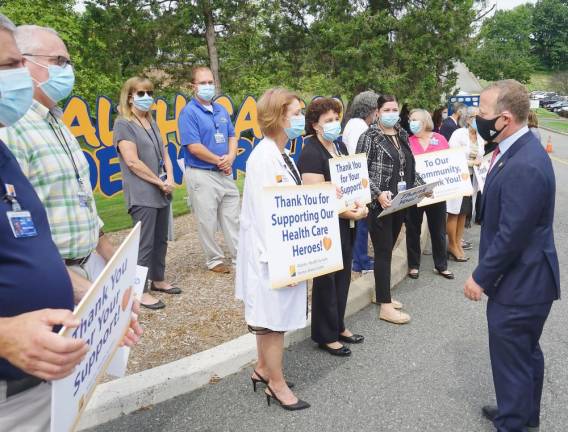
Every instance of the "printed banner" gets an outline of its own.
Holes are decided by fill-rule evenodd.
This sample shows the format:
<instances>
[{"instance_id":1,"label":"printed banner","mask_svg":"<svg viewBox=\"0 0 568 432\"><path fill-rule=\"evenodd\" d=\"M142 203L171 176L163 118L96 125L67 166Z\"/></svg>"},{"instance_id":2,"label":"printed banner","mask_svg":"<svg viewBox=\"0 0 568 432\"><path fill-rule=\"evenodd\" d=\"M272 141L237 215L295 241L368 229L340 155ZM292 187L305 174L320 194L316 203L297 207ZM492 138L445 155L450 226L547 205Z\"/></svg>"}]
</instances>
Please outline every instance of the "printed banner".
<instances>
[{"instance_id":1,"label":"printed banner","mask_svg":"<svg viewBox=\"0 0 568 432\"><path fill-rule=\"evenodd\" d=\"M391 200L391 206L383 210L379 216L379 218L404 209L419 203L428 198L425 198L425 194L433 191L438 184L437 182L433 183L430 183L400 192Z\"/></svg>"},{"instance_id":2,"label":"printed banner","mask_svg":"<svg viewBox=\"0 0 568 432\"><path fill-rule=\"evenodd\" d=\"M335 186L329 183L323 183L318 185L269 187L263 189L263 206L265 218L268 222L266 230L269 274L272 288L280 288L325 274L343 269L342 255L338 216L337 192Z\"/></svg>"},{"instance_id":3,"label":"printed banner","mask_svg":"<svg viewBox=\"0 0 568 432\"><path fill-rule=\"evenodd\" d=\"M352 207L356 201L362 204L367 204L371 202L371 196L366 154L363 153L345 157L333 158L329 160L331 182L340 188L343 194L342 198L338 200L340 213Z\"/></svg>"},{"instance_id":4,"label":"printed banner","mask_svg":"<svg viewBox=\"0 0 568 432\"><path fill-rule=\"evenodd\" d=\"M74 312L81 324L76 329L64 328L59 333L66 337L81 338L86 340L89 346L89 352L71 375L52 383L51 432L65 432L74 431L100 378L107 368L125 333L129 329L133 297L133 285L136 274L140 232L140 223L137 223L128 236L100 274Z\"/></svg>"},{"instance_id":5,"label":"printed banner","mask_svg":"<svg viewBox=\"0 0 568 432\"><path fill-rule=\"evenodd\" d=\"M450 149L427 153L415 156L416 164L416 170L427 183L439 182L439 186L434 189L432 198L426 198L420 202L419 207L473 194L473 190L468 169L468 165L464 151L460 148Z\"/></svg>"},{"instance_id":6,"label":"printed banner","mask_svg":"<svg viewBox=\"0 0 568 432\"><path fill-rule=\"evenodd\" d=\"M477 166L474 166L474 174L477 181L479 192L483 193L484 186L489 169L491 161L493 155L493 151L483 157L481 165Z\"/></svg>"}]
</instances>

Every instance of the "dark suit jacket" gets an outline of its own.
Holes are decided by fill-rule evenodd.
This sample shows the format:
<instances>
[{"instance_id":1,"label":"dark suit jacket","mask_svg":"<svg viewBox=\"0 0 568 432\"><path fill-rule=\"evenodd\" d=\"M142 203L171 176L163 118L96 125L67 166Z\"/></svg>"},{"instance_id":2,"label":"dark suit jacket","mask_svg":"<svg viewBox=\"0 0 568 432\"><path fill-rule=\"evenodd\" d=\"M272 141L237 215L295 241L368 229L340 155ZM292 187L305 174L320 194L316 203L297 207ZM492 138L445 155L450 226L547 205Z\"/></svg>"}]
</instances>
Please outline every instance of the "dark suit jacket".
<instances>
[{"instance_id":1,"label":"dark suit jacket","mask_svg":"<svg viewBox=\"0 0 568 432\"><path fill-rule=\"evenodd\" d=\"M445 137L447 141L449 141L451 136L455 130L457 130L459 127L456 123L453 118L449 117L447 117L443 122L440 128L440 134L444 136Z\"/></svg>"},{"instance_id":2,"label":"dark suit jacket","mask_svg":"<svg viewBox=\"0 0 568 432\"><path fill-rule=\"evenodd\" d=\"M531 305L552 302L560 297L559 266L553 235L553 223L555 200L555 178L551 160L532 133L528 132L516 141L497 162L488 175L484 188L480 210L482 221L479 257L479 263L473 274L474 280L483 288L490 299L505 305Z\"/></svg>"}]
</instances>

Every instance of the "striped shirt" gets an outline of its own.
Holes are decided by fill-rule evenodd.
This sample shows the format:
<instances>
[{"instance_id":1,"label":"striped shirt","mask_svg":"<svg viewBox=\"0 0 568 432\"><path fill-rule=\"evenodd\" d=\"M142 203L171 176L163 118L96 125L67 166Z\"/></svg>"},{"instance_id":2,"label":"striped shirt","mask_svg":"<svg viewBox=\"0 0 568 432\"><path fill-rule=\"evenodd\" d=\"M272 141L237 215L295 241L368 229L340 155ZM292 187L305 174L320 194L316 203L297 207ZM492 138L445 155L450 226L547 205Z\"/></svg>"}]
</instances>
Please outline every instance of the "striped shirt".
<instances>
[{"instance_id":1,"label":"striped shirt","mask_svg":"<svg viewBox=\"0 0 568 432\"><path fill-rule=\"evenodd\" d=\"M10 127L0 129L0 139L5 142L17 160L23 172L31 183L46 209L53 239L63 259L82 258L88 256L96 247L102 222L98 217L90 182L89 166L78 142L62 121L58 118L46 107L34 100L33 104L24 117Z\"/></svg>"}]
</instances>

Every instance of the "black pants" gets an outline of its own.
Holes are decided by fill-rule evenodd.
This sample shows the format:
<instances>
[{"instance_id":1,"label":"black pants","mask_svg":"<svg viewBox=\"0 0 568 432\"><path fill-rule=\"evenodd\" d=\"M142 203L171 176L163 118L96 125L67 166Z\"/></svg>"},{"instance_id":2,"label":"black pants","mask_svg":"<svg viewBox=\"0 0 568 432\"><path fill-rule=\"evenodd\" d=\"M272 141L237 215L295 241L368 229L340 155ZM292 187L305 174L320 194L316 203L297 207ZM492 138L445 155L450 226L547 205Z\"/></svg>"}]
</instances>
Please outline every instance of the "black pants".
<instances>
[{"instance_id":1,"label":"black pants","mask_svg":"<svg viewBox=\"0 0 568 432\"><path fill-rule=\"evenodd\" d=\"M421 229L424 213L426 213L428 226L430 232L432 247L432 252L435 268L441 272L447 270L447 250L446 227L446 201L422 207L412 206L407 210L406 225L406 239L408 262L409 269L420 269L421 250L420 239Z\"/></svg>"},{"instance_id":2,"label":"black pants","mask_svg":"<svg viewBox=\"0 0 568 432\"><path fill-rule=\"evenodd\" d=\"M349 221L340 219L340 226L342 246L343 266L343 270L317 277L313 279L312 296L312 317L311 336L314 341L319 344L325 344L335 342L339 340L339 334L345 331L344 317L345 313L351 278L352 254L352 248L354 237L353 230L349 228Z\"/></svg>"},{"instance_id":3,"label":"black pants","mask_svg":"<svg viewBox=\"0 0 568 432\"><path fill-rule=\"evenodd\" d=\"M374 260L375 258L374 271L376 298L378 303L391 303L391 293L390 289L392 252L405 218L406 210L403 210L378 218L380 211L375 209L369 213L368 222L370 235L374 250Z\"/></svg>"},{"instance_id":4,"label":"black pants","mask_svg":"<svg viewBox=\"0 0 568 432\"><path fill-rule=\"evenodd\" d=\"M165 268L167 248L167 241L169 217L169 206L162 208L155 208L139 206L132 206L129 212L134 223L141 222L141 229L138 262L138 265L148 267L148 273L146 282L144 286L144 292L149 292L148 281L163 281L165 274Z\"/></svg>"}]
</instances>

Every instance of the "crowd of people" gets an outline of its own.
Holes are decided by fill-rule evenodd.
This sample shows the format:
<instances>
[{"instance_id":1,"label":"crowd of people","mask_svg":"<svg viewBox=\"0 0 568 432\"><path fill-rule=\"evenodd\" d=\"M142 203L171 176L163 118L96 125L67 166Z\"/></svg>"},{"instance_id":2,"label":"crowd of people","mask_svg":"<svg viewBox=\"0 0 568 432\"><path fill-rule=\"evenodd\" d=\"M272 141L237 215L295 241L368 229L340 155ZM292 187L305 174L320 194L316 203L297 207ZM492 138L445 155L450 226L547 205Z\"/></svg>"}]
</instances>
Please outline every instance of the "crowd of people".
<instances>
[{"instance_id":1,"label":"crowd of people","mask_svg":"<svg viewBox=\"0 0 568 432\"><path fill-rule=\"evenodd\" d=\"M373 272L379 320L402 326L412 319L391 293L391 266L393 250L405 224L409 278L419 279L422 253L419 234L426 214L436 275L453 280L447 261L466 262L471 243L464 238L464 228L486 208L472 171L484 155L504 139L495 150L491 167L499 171L512 152L500 145L524 135L528 113L521 87L510 83L492 87L483 97L497 96L478 108L458 104L431 112L421 108L400 107L397 96L366 91L356 96L346 114L335 98L316 98L303 110L298 94L278 87L266 91L258 101L258 122L264 137L248 157L242 204L232 173L238 139L228 111L215 101L216 89L211 69L200 65L192 70L191 85L193 96L179 117L180 143L185 150L185 176L206 265L212 273L235 273L235 296L243 301L247 326L257 339L258 360L251 377L254 392L263 383L269 406L273 399L286 410L299 410L311 407L292 392L293 384L285 380L283 363L284 333L306 326L308 313L307 280L281 289L271 289L262 203L262 188L283 185L310 185L330 181L329 159L355 154L366 154L372 199L369 205L356 204L339 215L343 270L313 278L310 335L319 348L334 356L352 356L351 346L363 343L365 338L347 328L344 320L352 272ZM89 179L89 167L80 146L61 119L57 103L71 94L74 82L72 61L63 40L51 29L31 25L16 27L0 14L0 171L3 213L9 216L1 220L0 275L0 430L11 430L29 423L29 430L47 430L49 418L49 381L69 374L87 352L85 341L64 339L51 331L53 326L77 326L71 312L97 275L93 257L108 261L114 252L97 211ZM141 305L152 311L167 306L151 292L177 295L183 291L165 280L165 271L170 204L174 186L172 162L150 110L154 102L154 86L148 78L134 77L123 83L113 139L119 158L127 210L133 222L142 222L138 263L149 268ZM489 337L500 411L492 413L495 423L514 423L520 409L526 411L522 418L534 423L539 395L529 407L508 389L513 378L500 371L514 354L528 360L539 353L538 340L552 301L559 297L557 266L551 257L549 271L540 269L537 276L550 282L538 300L549 305L527 316L528 321L537 316L541 331L531 331L526 346L513 346L498 326L510 325L499 314L515 303L500 291L501 301L492 306L501 320ZM420 207L415 206L379 217L399 192L425 183L416 169L415 155L452 148L463 150L469 166L474 195ZM519 220L511 220L505 232L484 234L498 238L492 244L482 238L480 264L464 288L467 297L478 301L484 289L491 299L513 262L496 253L518 255L508 244L514 241L537 242L530 232L518 232ZM290 155L286 144L306 133L298 164ZM141 333L135 313L124 343L135 344ZM545 214L526 215L550 226L554 206ZM226 258L214 235L221 229L230 256ZM515 380L514 391L529 389L528 379ZM543 176L543 195L550 199L550 178ZM521 216L514 198L506 203ZM374 257L368 255L369 235ZM540 233L550 241L551 231ZM535 374L542 368L534 362Z\"/></svg>"}]
</instances>

